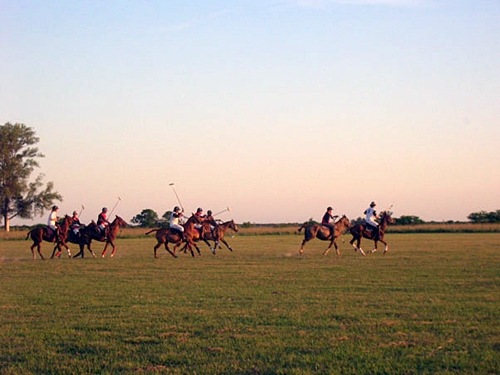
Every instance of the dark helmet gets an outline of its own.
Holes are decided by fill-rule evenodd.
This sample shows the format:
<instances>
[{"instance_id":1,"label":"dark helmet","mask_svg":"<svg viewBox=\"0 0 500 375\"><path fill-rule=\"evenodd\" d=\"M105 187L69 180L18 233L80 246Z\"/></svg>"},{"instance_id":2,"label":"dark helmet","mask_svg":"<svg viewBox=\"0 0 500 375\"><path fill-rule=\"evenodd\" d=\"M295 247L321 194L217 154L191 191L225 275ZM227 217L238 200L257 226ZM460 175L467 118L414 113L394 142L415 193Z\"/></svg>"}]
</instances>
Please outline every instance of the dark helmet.
<instances>
[{"instance_id":1,"label":"dark helmet","mask_svg":"<svg viewBox=\"0 0 500 375\"><path fill-rule=\"evenodd\" d=\"M107 207L103 207L102 210L103 212L107 212L108 211Z\"/></svg>"},{"instance_id":2,"label":"dark helmet","mask_svg":"<svg viewBox=\"0 0 500 375\"><path fill-rule=\"evenodd\" d=\"M197 212L203 212L203 210L200 206L198 209L197 207Z\"/></svg>"},{"instance_id":3,"label":"dark helmet","mask_svg":"<svg viewBox=\"0 0 500 375\"><path fill-rule=\"evenodd\" d=\"M327 209L327 211L333 210L333 208L329 206Z\"/></svg>"},{"instance_id":4,"label":"dark helmet","mask_svg":"<svg viewBox=\"0 0 500 375\"><path fill-rule=\"evenodd\" d=\"M52 207L52 211L58 210L59 208L59 207L55 205Z\"/></svg>"},{"instance_id":5,"label":"dark helmet","mask_svg":"<svg viewBox=\"0 0 500 375\"><path fill-rule=\"evenodd\" d=\"M209 216L212 215L212 211L210 210L208 210L207 212L207 216L208 214Z\"/></svg>"},{"instance_id":6,"label":"dark helmet","mask_svg":"<svg viewBox=\"0 0 500 375\"><path fill-rule=\"evenodd\" d=\"M370 204L370 207L375 207L376 205L376 203L372 201Z\"/></svg>"},{"instance_id":7,"label":"dark helmet","mask_svg":"<svg viewBox=\"0 0 500 375\"><path fill-rule=\"evenodd\" d=\"M177 206L174 207L174 212L180 211L180 208Z\"/></svg>"},{"instance_id":8,"label":"dark helmet","mask_svg":"<svg viewBox=\"0 0 500 375\"><path fill-rule=\"evenodd\" d=\"M78 215L77 211L73 211L73 216Z\"/></svg>"}]
</instances>

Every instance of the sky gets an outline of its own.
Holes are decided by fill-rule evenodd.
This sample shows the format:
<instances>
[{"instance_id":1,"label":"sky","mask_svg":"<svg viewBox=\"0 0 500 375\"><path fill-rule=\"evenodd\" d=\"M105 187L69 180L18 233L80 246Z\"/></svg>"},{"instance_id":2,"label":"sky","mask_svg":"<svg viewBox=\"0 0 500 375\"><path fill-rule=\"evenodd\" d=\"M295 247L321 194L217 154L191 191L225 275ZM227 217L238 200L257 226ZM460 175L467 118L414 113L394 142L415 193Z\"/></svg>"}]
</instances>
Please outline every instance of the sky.
<instances>
[{"instance_id":1,"label":"sky","mask_svg":"<svg viewBox=\"0 0 500 375\"><path fill-rule=\"evenodd\" d=\"M103 206L128 221L148 208L162 215L180 203L189 214L198 207L216 212L231 208L217 217L242 223L282 223L320 220L328 205L334 207L334 213L357 219L373 200L379 211L390 209L396 217L413 214L427 221L467 220L469 213L500 210L500 73L500 2L496 0L352 0L152 1L120 0L100 1L0 0L0 123L22 123L33 128L40 139L37 146L44 155L33 175L44 173L44 182L52 181L62 197L59 214L82 210L82 222L94 221ZM45 217L36 217L34 222L46 222Z\"/></svg>"}]
</instances>

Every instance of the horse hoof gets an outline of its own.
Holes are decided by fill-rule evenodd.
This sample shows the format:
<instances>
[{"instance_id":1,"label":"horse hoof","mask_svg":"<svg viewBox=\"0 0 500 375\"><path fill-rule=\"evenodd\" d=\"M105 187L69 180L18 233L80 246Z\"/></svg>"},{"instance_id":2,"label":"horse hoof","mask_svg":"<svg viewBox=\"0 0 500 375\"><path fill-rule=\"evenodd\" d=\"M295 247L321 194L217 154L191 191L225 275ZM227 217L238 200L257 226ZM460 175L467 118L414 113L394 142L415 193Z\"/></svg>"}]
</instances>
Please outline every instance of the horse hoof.
<instances>
[{"instance_id":1,"label":"horse hoof","mask_svg":"<svg viewBox=\"0 0 500 375\"><path fill-rule=\"evenodd\" d=\"M371 250L371 253L375 253L377 250L378 249L375 249Z\"/></svg>"}]
</instances>

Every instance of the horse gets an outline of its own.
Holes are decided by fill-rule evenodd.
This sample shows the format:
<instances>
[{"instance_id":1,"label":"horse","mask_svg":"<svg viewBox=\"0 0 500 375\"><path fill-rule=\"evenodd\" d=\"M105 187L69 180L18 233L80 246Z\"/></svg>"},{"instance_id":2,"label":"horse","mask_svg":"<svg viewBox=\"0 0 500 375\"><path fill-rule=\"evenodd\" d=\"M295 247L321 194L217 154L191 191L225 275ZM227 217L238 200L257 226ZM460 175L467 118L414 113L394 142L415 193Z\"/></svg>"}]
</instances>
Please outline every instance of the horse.
<instances>
[{"instance_id":1,"label":"horse","mask_svg":"<svg viewBox=\"0 0 500 375\"><path fill-rule=\"evenodd\" d=\"M81 235L80 240L80 251L76 256L83 256L83 249L85 245L87 246L89 251L94 255L94 253L91 248L91 243L93 239L100 242L105 242L105 246L101 255L104 259L108 246L111 245L113 250L112 249L111 257L115 256L116 247L114 242L117 236L120 227L126 227L129 225L122 218L116 215L115 219L110 223L104 234L98 228L97 224L93 221L88 225L84 228L80 230Z\"/></svg>"},{"instance_id":2,"label":"horse","mask_svg":"<svg viewBox=\"0 0 500 375\"><path fill-rule=\"evenodd\" d=\"M214 255L216 252L216 248L218 247L222 249L220 242L222 242L230 251L234 251L233 250L224 238L225 232L229 229L233 230L234 232L238 232L239 229L237 225L234 221L235 220L231 220L217 225L215 236L211 230L206 230L203 239L206 241L210 240L215 242L213 250L212 251Z\"/></svg>"},{"instance_id":3,"label":"horse","mask_svg":"<svg viewBox=\"0 0 500 375\"><path fill-rule=\"evenodd\" d=\"M86 245L88 250L95 259L96 255L91 248L91 240L90 234L87 234L86 231L87 227L82 224L80 227L79 234L76 234L70 230L68 233L68 242L74 243L79 245L80 250L77 254L72 257L75 258L80 257L84 258L84 249ZM96 231L95 227L91 226L91 230Z\"/></svg>"},{"instance_id":4,"label":"horse","mask_svg":"<svg viewBox=\"0 0 500 375\"><path fill-rule=\"evenodd\" d=\"M371 226L369 224L361 223L356 224L349 229L350 233L353 237L350 243L354 248L356 252L358 249L362 255L365 256L365 252L361 249L360 245L362 237L373 240L374 242L374 247L371 251L371 253L377 251L377 245L378 241L382 242L385 246L384 255L388 250L388 244L383 239L385 231L388 225L395 223L395 219L391 217L391 213L387 211L382 211L379 217L380 221L378 228L378 231L374 228L370 230ZM356 240L356 245L353 244Z\"/></svg>"},{"instance_id":5,"label":"horse","mask_svg":"<svg viewBox=\"0 0 500 375\"><path fill-rule=\"evenodd\" d=\"M30 230L27 235L26 240L27 240L31 237L33 243L30 248L34 259L36 259L36 254L33 249L37 246L37 250L42 260L45 260L41 252L41 246L44 240L45 241L56 244L56 248L59 248L58 257L62 251L61 249L61 245L65 247L68 253L68 256L71 257L71 251L66 243L69 228L72 222L72 218L66 214L59 225L59 240L57 241L56 235L54 231L50 230L47 226L39 226ZM55 256L53 251L52 258Z\"/></svg>"},{"instance_id":6,"label":"horse","mask_svg":"<svg viewBox=\"0 0 500 375\"><path fill-rule=\"evenodd\" d=\"M297 230L300 231L305 228L305 237L302 243L300 251L300 255L302 256L304 251L305 245L307 242L315 238L325 241L331 241L328 247L323 253L323 255L327 255L333 245L335 248L337 255L340 255L336 241L338 237L344 233L350 226L350 221L344 214L336 223L335 221L333 233L329 227L321 224L311 224L305 223Z\"/></svg>"},{"instance_id":7,"label":"horse","mask_svg":"<svg viewBox=\"0 0 500 375\"><path fill-rule=\"evenodd\" d=\"M147 232L146 235L156 232L156 237L157 243L154 247L154 257L158 259L157 250L162 245L164 245L166 251L170 253L175 258L177 258L176 252L180 245L185 242L193 257L195 256L194 252L192 248L194 246L197 250L198 254L201 255L199 248L195 244L193 239L198 231L194 225L202 223L204 219L196 215L192 214L190 218L183 224L184 230L184 236L186 239L185 241L181 232L177 230L168 228L156 228ZM174 247L173 251L170 250L168 243L173 243Z\"/></svg>"}]
</instances>

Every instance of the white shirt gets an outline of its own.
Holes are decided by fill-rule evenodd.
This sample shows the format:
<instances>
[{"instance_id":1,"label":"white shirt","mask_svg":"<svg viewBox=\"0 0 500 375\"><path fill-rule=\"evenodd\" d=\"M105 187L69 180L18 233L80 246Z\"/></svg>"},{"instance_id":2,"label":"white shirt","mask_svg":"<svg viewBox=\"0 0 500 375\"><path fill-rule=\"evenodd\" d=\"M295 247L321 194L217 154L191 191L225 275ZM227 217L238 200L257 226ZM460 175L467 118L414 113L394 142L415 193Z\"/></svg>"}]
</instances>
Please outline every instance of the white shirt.
<instances>
[{"instance_id":1,"label":"white shirt","mask_svg":"<svg viewBox=\"0 0 500 375\"><path fill-rule=\"evenodd\" d=\"M57 217L57 212L53 210L49 216L48 220L47 225L53 229L57 228L56 227Z\"/></svg>"}]
</instances>

